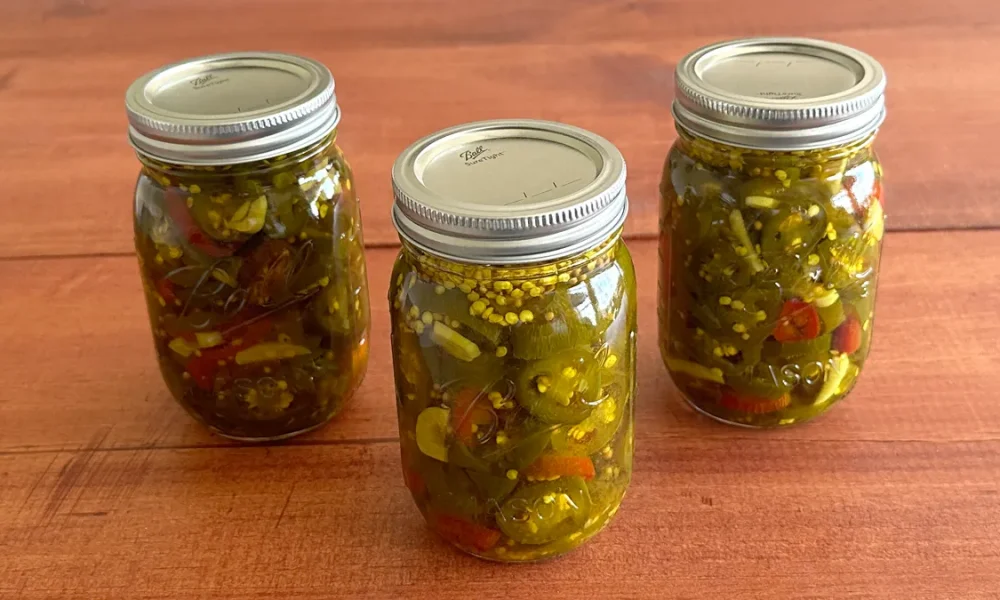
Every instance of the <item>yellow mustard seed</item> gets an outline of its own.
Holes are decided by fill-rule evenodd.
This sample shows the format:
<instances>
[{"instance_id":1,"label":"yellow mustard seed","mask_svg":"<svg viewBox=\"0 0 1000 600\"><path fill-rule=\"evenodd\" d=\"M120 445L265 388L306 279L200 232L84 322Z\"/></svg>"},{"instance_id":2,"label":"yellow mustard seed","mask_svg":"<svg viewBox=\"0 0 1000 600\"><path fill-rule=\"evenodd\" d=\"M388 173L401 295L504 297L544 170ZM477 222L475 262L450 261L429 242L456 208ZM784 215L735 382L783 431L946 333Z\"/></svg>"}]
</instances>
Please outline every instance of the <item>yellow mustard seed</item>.
<instances>
[{"instance_id":1,"label":"yellow mustard seed","mask_svg":"<svg viewBox=\"0 0 1000 600\"><path fill-rule=\"evenodd\" d=\"M446 288L442 285L437 285L434 290L436 295L442 295L446 292Z\"/></svg>"},{"instance_id":2,"label":"yellow mustard seed","mask_svg":"<svg viewBox=\"0 0 1000 600\"><path fill-rule=\"evenodd\" d=\"M810 254L807 259L808 266L815 266L819 264L820 260L819 255L815 254Z\"/></svg>"},{"instance_id":3,"label":"yellow mustard seed","mask_svg":"<svg viewBox=\"0 0 1000 600\"><path fill-rule=\"evenodd\" d=\"M748 251L746 247L740 246L735 249L737 255L741 257L745 257L748 253Z\"/></svg>"},{"instance_id":4,"label":"yellow mustard seed","mask_svg":"<svg viewBox=\"0 0 1000 600\"><path fill-rule=\"evenodd\" d=\"M506 473L507 478L511 480L516 480L518 477L518 471L514 469L509 469Z\"/></svg>"},{"instance_id":5,"label":"yellow mustard seed","mask_svg":"<svg viewBox=\"0 0 1000 600\"><path fill-rule=\"evenodd\" d=\"M482 318L487 319L494 315L494 310L492 306L486 306L484 302L483 306L485 307L481 314Z\"/></svg>"},{"instance_id":6,"label":"yellow mustard seed","mask_svg":"<svg viewBox=\"0 0 1000 600\"><path fill-rule=\"evenodd\" d=\"M192 184L189 188L189 191L193 194L197 194L201 192L201 190L200 186L196 184Z\"/></svg>"},{"instance_id":7,"label":"yellow mustard seed","mask_svg":"<svg viewBox=\"0 0 1000 600\"><path fill-rule=\"evenodd\" d=\"M419 336L423 333L425 329L425 325L421 321L417 321L412 324L413 329Z\"/></svg>"},{"instance_id":8,"label":"yellow mustard seed","mask_svg":"<svg viewBox=\"0 0 1000 600\"><path fill-rule=\"evenodd\" d=\"M530 290L529 295L532 297L537 297L541 296L543 292L542 288L535 287Z\"/></svg>"},{"instance_id":9,"label":"yellow mustard seed","mask_svg":"<svg viewBox=\"0 0 1000 600\"><path fill-rule=\"evenodd\" d=\"M725 306L729 305L732 303L732 299L728 296L721 296L719 299L719 304Z\"/></svg>"},{"instance_id":10,"label":"yellow mustard seed","mask_svg":"<svg viewBox=\"0 0 1000 600\"><path fill-rule=\"evenodd\" d=\"M506 356L508 352L508 351L507 347L503 346L501 346L496 349L496 355L497 357L502 358Z\"/></svg>"},{"instance_id":11,"label":"yellow mustard seed","mask_svg":"<svg viewBox=\"0 0 1000 600\"><path fill-rule=\"evenodd\" d=\"M571 275L568 273L562 273L558 275L557 280L559 282L565 283L569 281L571 279Z\"/></svg>"},{"instance_id":12,"label":"yellow mustard seed","mask_svg":"<svg viewBox=\"0 0 1000 600\"><path fill-rule=\"evenodd\" d=\"M742 335L741 333L741 338L746 341L747 340L749 340L751 336L747 333L743 333Z\"/></svg>"},{"instance_id":13,"label":"yellow mustard seed","mask_svg":"<svg viewBox=\"0 0 1000 600\"><path fill-rule=\"evenodd\" d=\"M814 204L809 207L807 211L807 215L810 217L816 217L820 212L820 208L819 206Z\"/></svg>"},{"instance_id":14,"label":"yellow mustard seed","mask_svg":"<svg viewBox=\"0 0 1000 600\"><path fill-rule=\"evenodd\" d=\"M735 323L732 328L734 332L739 333L744 333L746 330L746 326L741 323Z\"/></svg>"},{"instance_id":15,"label":"yellow mustard seed","mask_svg":"<svg viewBox=\"0 0 1000 600\"><path fill-rule=\"evenodd\" d=\"M785 181L788 177L787 173L783 170L779 169L774 172L775 177L780 181Z\"/></svg>"},{"instance_id":16,"label":"yellow mustard seed","mask_svg":"<svg viewBox=\"0 0 1000 600\"><path fill-rule=\"evenodd\" d=\"M533 321L534 317L532 311L528 310L524 310L520 312L519 317L522 322L529 323Z\"/></svg>"},{"instance_id":17,"label":"yellow mustard seed","mask_svg":"<svg viewBox=\"0 0 1000 600\"><path fill-rule=\"evenodd\" d=\"M721 347L715 347L713 350L713 355L720 358L724 355L723 350Z\"/></svg>"},{"instance_id":18,"label":"yellow mustard seed","mask_svg":"<svg viewBox=\"0 0 1000 600\"><path fill-rule=\"evenodd\" d=\"M548 321L550 321L554 320L555 316L554 312L549 311L544 314L544 318Z\"/></svg>"},{"instance_id":19,"label":"yellow mustard seed","mask_svg":"<svg viewBox=\"0 0 1000 600\"><path fill-rule=\"evenodd\" d=\"M434 320L434 316L429 312L424 312L421 316L421 320L425 325L429 325L433 324Z\"/></svg>"},{"instance_id":20,"label":"yellow mustard seed","mask_svg":"<svg viewBox=\"0 0 1000 600\"><path fill-rule=\"evenodd\" d=\"M614 367L617 363L618 359L616 355L610 354L604 362L604 368L610 369Z\"/></svg>"},{"instance_id":21,"label":"yellow mustard seed","mask_svg":"<svg viewBox=\"0 0 1000 600\"><path fill-rule=\"evenodd\" d=\"M505 322L504 317L496 313L494 313L489 315L488 319L490 323L496 324L500 324Z\"/></svg>"},{"instance_id":22,"label":"yellow mustard seed","mask_svg":"<svg viewBox=\"0 0 1000 600\"><path fill-rule=\"evenodd\" d=\"M446 280L443 285L447 289L453 289L456 287L455 283L449 280Z\"/></svg>"},{"instance_id":23,"label":"yellow mustard seed","mask_svg":"<svg viewBox=\"0 0 1000 600\"><path fill-rule=\"evenodd\" d=\"M498 292L504 291L511 290L513 286L509 281L495 281L493 287Z\"/></svg>"},{"instance_id":24,"label":"yellow mustard seed","mask_svg":"<svg viewBox=\"0 0 1000 600\"><path fill-rule=\"evenodd\" d=\"M519 318L517 314L513 312L509 312L505 314L504 319L507 323L513 325L519 323Z\"/></svg>"},{"instance_id":25,"label":"yellow mustard seed","mask_svg":"<svg viewBox=\"0 0 1000 600\"><path fill-rule=\"evenodd\" d=\"M564 378L571 379L577 377L578 371L574 367L570 366L564 368L561 373Z\"/></svg>"},{"instance_id":26,"label":"yellow mustard seed","mask_svg":"<svg viewBox=\"0 0 1000 600\"><path fill-rule=\"evenodd\" d=\"M507 302L507 301L506 297L502 296L497 296L495 299L495 303L499 306L506 306Z\"/></svg>"},{"instance_id":27,"label":"yellow mustard seed","mask_svg":"<svg viewBox=\"0 0 1000 600\"><path fill-rule=\"evenodd\" d=\"M467 294L467 298L470 302L474 302L480 299L480 295L475 292L471 292Z\"/></svg>"},{"instance_id":28,"label":"yellow mustard seed","mask_svg":"<svg viewBox=\"0 0 1000 600\"><path fill-rule=\"evenodd\" d=\"M470 306L470 314L473 316L478 316L484 313L487 308L486 303L482 301L477 299Z\"/></svg>"},{"instance_id":29,"label":"yellow mustard seed","mask_svg":"<svg viewBox=\"0 0 1000 600\"><path fill-rule=\"evenodd\" d=\"M521 298L524 296L524 291L520 289L515 289L510 292L511 297L516 299Z\"/></svg>"},{"instance_id":30,"label":"yellow mustard seed","mask_svg":"<svg viewBox=\"0 0 1000 600\"><path fill-rule=\"evenodd\" d=\"M767 319L767 315L765 311L763 310L758 310L755 315L757 320L760 321L764 321Z\"/></svg>"},{"instance_id":31,"label":"yellow mustard seed","mask_svg":"<svg viewBox=\"0 0 1000 600\"><path fill-rule=\"evenodd\" d=\"M466 285L463 283L458 286L459 290L466 294L470 294L472 292L472 288L470 286Z\"/></svg>"}]
</instances>

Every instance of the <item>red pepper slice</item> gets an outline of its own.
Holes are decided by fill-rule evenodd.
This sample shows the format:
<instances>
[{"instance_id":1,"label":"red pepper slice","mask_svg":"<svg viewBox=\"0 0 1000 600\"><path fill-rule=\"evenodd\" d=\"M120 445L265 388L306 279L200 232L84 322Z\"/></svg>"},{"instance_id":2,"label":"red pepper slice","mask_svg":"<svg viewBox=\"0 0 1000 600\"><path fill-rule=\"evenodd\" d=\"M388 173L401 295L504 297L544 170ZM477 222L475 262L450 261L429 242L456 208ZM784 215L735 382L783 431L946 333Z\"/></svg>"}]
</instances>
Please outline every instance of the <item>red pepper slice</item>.
<instances>
[{"instance_id":1,"label":"red pepper slice","mask_svg":"<svg viewBox=\"0 0 1000 600\"><path fill-rule=\"evenodd\" d=\"M480 390L469 388L464 388L457 393L451 414L452 418L452 428L457 439L467 446L473 446L479 443L481 438L480 433L481 428L488 426L493 422L495 415L487 405L486 394Z\"/></svg>"},{"instance_id":2,"label":"red pepper slice","mask_svg":"<svg viewBox=\"0 0 1000 600\"><path fill-rule=\"evenodd\" d=\"M591 459L585 456L569 456L543 455L525 469L524 473L529 477L539 479L551 479L566 476L579 476L586 480L593 479L596 473L595 467Z\"/></svg>"},{"instance_id":3,"label":"red pepper slice","mask_svg":"<svg viewBox=\"0 0 1000 600\"><path fill-rule=\"evenodd\" d=\"M498 544L502 535L500 531L483 526L461 517L450 515L436 515L432 522L433 528L445 539L460 546L475 548L480 551L490 550Z\"/></svg>"},{"instance_id":4,"label":"red pepper slice","mask_svg":"<svg viewBox=\"0 0 1000 600\"><path fill-rule=\"evenodd\" d=\"M193 219L186 204L186 200L173 190L168 190L165 195L165 202L168 215L181 232L189 244L205 254L214 258L229 256L234 252L235 248L215 242L204 233Z\"/></svg>"},{"instance_id":5,"label":"red pepper slice","mask_svg":"<svg viewBox=\"0 0 1000 600\"><path fill-rule=\"evenodd\" d=\"M794 299L784 303L773 333L774 338L780 342L792 342L813 339L819 335L821 326L820 318L814 306L802 300Z\"/></svg>"},{"instance_id":6,"label":"red pepper slice","mask_svg":"<svg viewBox=\"0 0 1000 600\"><path fill-rule=\"evenodd\" d=\"M260 319L244 326L237 326L228 337L226 345L199 350L201 355L192 357L186 365L186 369L198 387L207 390L212 389L215 376L220 367L219 361L232 361L240 351L261 341L270 331L272 324L269 319ZM239 338L242 342L238 345L231 342Z\"/></svg>"},{"instance_id":7,"label":"red pepper slice","mask_svg":"<svg viewBox=\"0 0 1000 600\"><path fill-rule=\"evenodd\" d=\"M177 298L174 284L168 279L165 278L158 281L155 286L157 291L167 304L170 305L174 304Z\"/></svg>"},{"instance_id":8,"label":"red pepper slice","mask_svg":"<svg viewBox=\"0 0 1000 600\"><path fill-rule=\"evenodd\" d=\"M842 324L833 331L831 346L833 349L846 354L850 354L855 352L860 348L862 341L862 328L860 320L856 314L850 314Z\"/></svg>"},{"instance_id":9,"label":"red pepper slice","mask_svg":"<svg viewBox=\"0 0 1000 600\"><path fill-rule=\"evenodd\" d=\"M727 409L743 413L758 414L765 414L782 410L790 404L790 396L785 394L777 398L766 398L754 396L746 394L740 394L731 388L726 387L723 391L720 399L719 404Z\"/></svg>"}]
</instances>

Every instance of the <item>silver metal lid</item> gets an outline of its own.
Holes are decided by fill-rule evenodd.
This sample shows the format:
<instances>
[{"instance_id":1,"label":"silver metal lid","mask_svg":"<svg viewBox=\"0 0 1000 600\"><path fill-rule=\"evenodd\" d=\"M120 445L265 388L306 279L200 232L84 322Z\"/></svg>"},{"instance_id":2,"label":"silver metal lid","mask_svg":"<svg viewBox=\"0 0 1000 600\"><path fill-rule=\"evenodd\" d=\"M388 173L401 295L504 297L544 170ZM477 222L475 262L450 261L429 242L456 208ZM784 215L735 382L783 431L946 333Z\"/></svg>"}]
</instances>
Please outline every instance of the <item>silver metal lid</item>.
<instances>
[{"instance_id":1,"label":"silver metal lid","mask_svg":"<svg viewBox=\"0 0 1000 600\"><path fill-rule=\"evenodd\" d=\"M742 147L775 150L804 150L839 145L860 139L876 131L885 118L884 96L886 77L880 64L867 54L839 44L804 38L750 38L719 43L699 49L682 59L675 73L676 99L673 104L673 115L680 125L698 135L720 142Z\"/></svg>"},{"instance_id":2,"label":"silver metal lid","mask_svg":"<svg viewBox=\"0 0 1000 600\"><path fill-rule=\"evenodd\" d=\"M434 133L412 144L396 159L392 173L395 201L391 216L401 238L432 254L466 263L489 264L525 264L561 259L590 249L612 236L624 223L628 204L625 192L626 166L620 151L606 139L579 128L555 122L530 120L497 120L464 124Z\"/></svg>"},{"instance_id":3,"label":"silver metal lid","mask_svg":"<svg viewBox=\"0 0 1000 600\"><path fill-rule=\"evenodd\" d=\"M145 74L130 85L126 93L130 141L138 152L167 162L202 165L221 165L255 161L286 153L319 141L337 126L340 115L336 100L334 79L325 65L311 59L282 53L247 52L204 56L169 65Z\"/></svg>"}]
</instances>

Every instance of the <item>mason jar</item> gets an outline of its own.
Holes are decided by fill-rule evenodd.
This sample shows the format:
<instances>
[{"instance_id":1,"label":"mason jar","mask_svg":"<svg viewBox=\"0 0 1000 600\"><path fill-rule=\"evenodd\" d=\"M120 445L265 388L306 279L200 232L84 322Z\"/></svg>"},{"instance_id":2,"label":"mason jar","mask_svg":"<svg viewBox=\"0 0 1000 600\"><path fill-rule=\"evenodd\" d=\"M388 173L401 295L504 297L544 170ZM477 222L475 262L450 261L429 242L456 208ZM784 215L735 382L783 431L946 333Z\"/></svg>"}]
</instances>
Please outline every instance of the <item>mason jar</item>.
<instances>
[{"instance_id":1,"label":"mason jar","mask_svg":"<svg viewBox=\"0 0 1000 600\"><path fill-rule=\"evenodd\" d=\"M369 308L359 208L350 167L336 143L339 116L333 77L327 68L311 59L276 53L234 53L196 58L152 71L131 84L126 97L130 139L141 163L134 201L135 244L160 370L173 396L192 415L216 433L240 440L272 440L286 438L321 426L339 411L361 382L367 365Z\"/></svg>"},{"instance_id":2,"label":"mason jar","mask_svg":"<svg viewBox=\"0 0 1000 600\"><path fill-rule=\"evenodd\" d=\"M881 166L872 144L885 115L883 69L871 56L844 46L810 39L770 38L725 42L702 48L682 59L676 71L676 98L673 107L678 137L665 162L661 187L661 269L659 293L660 347L664 361L683 397L697 410L723 422L754 427L787 426L821 414L850 392L866 362L874 327L874 306L884 220Z\"/></svg>"},{"instance_id":3,"label":"mason jar","mask_svg":"<svg viewBox=\"0 0 1000 600\"><path fill-rule=\"evenodd\" d=\"M600 531L617 511L631 477L636 319L635 275L630 255L620 236L627 211L624 159L613 144L589 132L557 122L512 120L480 122L450 128L415 142L395 161L393 220L403 244L391 277L389 296L393 357L404 479L429 526L456 547L480 557L507 562L533 561L566 553Z\"/></svg>"}]
</instances>

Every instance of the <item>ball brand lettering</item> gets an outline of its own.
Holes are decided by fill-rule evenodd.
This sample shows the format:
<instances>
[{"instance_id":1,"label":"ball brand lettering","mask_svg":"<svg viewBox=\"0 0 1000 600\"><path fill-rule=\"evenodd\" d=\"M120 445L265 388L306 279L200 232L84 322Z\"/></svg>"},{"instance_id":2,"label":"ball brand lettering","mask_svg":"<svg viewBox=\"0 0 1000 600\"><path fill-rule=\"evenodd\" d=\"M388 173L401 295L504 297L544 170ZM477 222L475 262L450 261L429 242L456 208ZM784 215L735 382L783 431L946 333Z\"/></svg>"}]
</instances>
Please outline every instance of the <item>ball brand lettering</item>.
<instances>
[{"instance_id":1,"label":"ball brand lettering","mask_svg":"<svg viewBox=\"0 0 1000 600\"><path fill-rule=\"evenodd\" d=\"M484 146L480 145L473 150L464 151L459 154L462 159L466 161L472 160L478 157L488 151Z\"/></svg>"}]
</instances>

